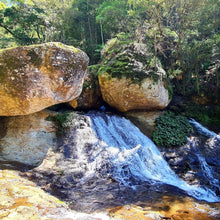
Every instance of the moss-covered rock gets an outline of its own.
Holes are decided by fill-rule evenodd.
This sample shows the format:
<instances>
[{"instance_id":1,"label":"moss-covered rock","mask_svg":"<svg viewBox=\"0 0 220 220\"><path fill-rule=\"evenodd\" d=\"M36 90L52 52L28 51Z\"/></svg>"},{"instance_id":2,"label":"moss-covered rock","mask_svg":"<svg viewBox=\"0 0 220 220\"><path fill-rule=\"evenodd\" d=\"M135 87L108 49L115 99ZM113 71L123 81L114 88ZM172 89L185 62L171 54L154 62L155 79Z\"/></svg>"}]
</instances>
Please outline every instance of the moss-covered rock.
<instances>
[{"instance_id":1,"label":"moss-covered rock","mask_svg":"<svg viewBox=\"0 0 220 220\"><path fill-rule=\"evenodd\" d=\"M60 43L46 43L44 44L0 50L0 115L5 116L20 115L24 115L39 111L49 106L60 103L70 101L79 96L82 90L83 78L88 65L88 56L80 50Z\"/></svg>"},{"instance_id":2,"label":"moss-covered rock","mask_svg":"<svg viewBox=\"0 0 220 220\"><path fill-rule=\"evenodd\" d=\"M99 81L103 99L111 106L123 112L130 110L145 109L143 110L160 109L165 108L169 103L170 99L167 82L166 81L166 73L162 68L159 60L152 55L145 44L131 43L115 38L109 41L102 52L103 56L103 60L98 73L99 75Z\"/></svg>"}]
</instances>

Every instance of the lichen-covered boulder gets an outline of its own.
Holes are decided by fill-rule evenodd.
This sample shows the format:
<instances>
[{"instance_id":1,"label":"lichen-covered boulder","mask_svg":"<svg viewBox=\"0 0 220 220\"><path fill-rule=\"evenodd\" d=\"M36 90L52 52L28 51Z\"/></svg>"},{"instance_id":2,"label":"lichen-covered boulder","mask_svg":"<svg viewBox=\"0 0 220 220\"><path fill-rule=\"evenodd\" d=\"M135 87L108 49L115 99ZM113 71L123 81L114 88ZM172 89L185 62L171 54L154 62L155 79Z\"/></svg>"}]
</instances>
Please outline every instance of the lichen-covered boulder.
<instances>
[{"instance_id":1,"label":"lichen-covered boulder","mask_svg":"<svg viewBox=\"0 0 220 220\"><path fill-rule=\"evenodd\" d=\"M70 101L79 96L82 90L84 75L85 71L87 68L89 59L85 53L78 49L58 43L44 43L46 44L28 46L9 49L0 50L0 115L5 116L24 115L36 112L52 105Z\"/></svg>"},{"instance_id":2,"label":"lichen-covered boulder","mask_svg":"<svg viewBox=\"0 0 220 220\"><path fill-rule=\"evenodd\" d=\"M97 74L99 66L100 65L93 65L88 67L88 70L85 75L82 93L80 94L81 95L68 103L75 109L85 110L88 109L98 109L103 103L103 101L100 88L98 79Z\"/></svg>"},{"instance_id":3,"label":"lichen-covered boulder","mask_svg":"<svg viewBox=\"0 0 220 220\"><path fill-rule=\"evenodd\" d=\"M170 99L169 98L169 94L163 81L159 79L156 84L152 79L148 78L144 79L141 84L133 83L131 79L127 79L125 76L120 79L111 77L108 73L104 73L101 75L99 75L99 81L101 89L103 99L111 106L117 109L122 112L125 112L129 110L151 110L162 109L166 107L169 103Z\"/></svg>"},{"instance_id":4,"label":"lichen-covered boulder","mask_svg":"<svg viewBox=\"0 0 220 220\"><path fill-rule=\"evenodd\" d=\"M36 113L24 116L20 116L2 117L0 119L0 166L3 165L7 167L12 163L23 164L31 166L35 166L40 164L43 160L46 155L49 148L56 148L56 134L57 130L56 125L51 121L46 120L55 114L46 111L42 111Z\"/></svg>"},{"instance_id":5,"label":"lichen-covered boulder","mask_svg":"<svg viewBox=\"0 0 220 220\"><path fill-rule=\"evenodd\" d=\"M117 39L112 39L106 46L105 50L102 52L103 56L103 62L99 71L99 82L103 99L111 106L123 112L130 110L136 110L143 109L141 110L163 109L169 104L170 100L166 76L166 72L162 68L160 62L149 52L146 45L137 43L125 43Z\"/></svg>"}]
</instances>

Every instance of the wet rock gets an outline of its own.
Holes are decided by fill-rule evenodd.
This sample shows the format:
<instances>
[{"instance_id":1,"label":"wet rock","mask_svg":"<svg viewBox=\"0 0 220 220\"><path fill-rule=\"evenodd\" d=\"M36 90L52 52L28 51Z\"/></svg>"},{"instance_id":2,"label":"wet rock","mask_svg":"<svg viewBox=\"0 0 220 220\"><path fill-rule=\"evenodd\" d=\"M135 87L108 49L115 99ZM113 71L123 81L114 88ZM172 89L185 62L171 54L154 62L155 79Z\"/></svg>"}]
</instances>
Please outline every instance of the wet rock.
<instances>
[{"instance_id":1,"label":"wet rock","mask_svg":"<svg viewBox=\"0 0 220 220\"><path fill-rule=\"evenodd\" d=\"M136 125L146 136L151 137L152 137L152 135L155 130L155 119L159 117L159 116L163 114L163 112L161 111L130 111L123 114Z\"/></svg>"},{"instance_id":2,"label":"wet rock","mask_svg":"<svg viewBox=\"0 0 220 220\"><path fill-rule=\"evenodd\" d=\"M49 116L54 114L47 111L42 111L37 113L29 115L23 116L2 117L0 124L0 162L1 166L12 163L16 166L18 162L24 165L35 166L40 164L43 160L46 155L49 148L56 148L56 132L57 130L55 124L51 121L46 120Z\"/></svg>"},{"instance_id":3,"label":"wet rock","mask_svg":"<svg viewBox=\"0 0 220 220\"><path fill-rule=\"evenodd\" d=\"M27 180L19 176L19 172L15 171L4 170L0 170L0 218L5 220L10 219L22 220L23 219L43 219L47 220L52 219L74 219L67 216L71 214L67 206L67 205L56 198L46 193L42 190L37 187L34 183Z\"/></svg>"},{"instance_id":4,"label":"wet rock","mask_svg":"<svg viewBox=\"0 0 220 220\"><path fill-rule=\"evenodd\" d=\"M108 177L107 171L108 167L105 168L105 161L99 161L101 165L92 164L94 156L100 153L101 149L97 144L99 141L95 135L91 127L91 122L88 117L74 113L69 115L68 126L57 149L49 149L45 158L41 165L25 175L48 192L56 196L65 201L70 202L70 208L80 211L87 211L92 212L112 202L112 195L115 199L118 194L118 183ZM95 173L92 166L100 167L100 172ZM84 152L87 151L88 155Z\"/></svg>"},{"instance_id":5,"label":"wet rock","mask_svg":"<svg viewBox=\"0 0 220 220\"><path fill-rule=\"evenodd\" d=\"M216 204L215 208L212 207L206 204L199 204L188 198L180 199L176 197L168 196L163 196L160 200L156 201L152 204L148 203L140 203L122 206L114 207L116 208L109 209L110 216L119 219L134 220L132 219L155 220L167 219L174 220L191 220L195 219L200 220L211 220L218 219L220 213L219 213L218 209L219 205Z\"/></svg>"},{"instance_id":6,"label":"wet rock","mask_svg":"<svg viewBox=\"0 0 220 220\"><path fill-rule=\"evenodd\" d=\"M205 187L209 186L216 194L216 195L220 195L220 175L219 171L220 167L220 156L219 152L220 148L219 141L216 137L210 138L206 138L202 136L200 137L191 136L188 140L188 143L183 146L176 148L160 147L160 150L166 160L171 167L180 177L186 181L191 185L197 185L195 186Z\"/></svg>"},{"instance_id":7,"label":"wet rock","mask_svg":"<svg viewBox=\"0 0 220 220\"><path fill-rule=\"evenodd\" d=\"M220 138L216 137L214 137L209 139L205 142L204 149L204 154L207 155L206 159L208 164L209 164L213 166L220 166Z\"/></svg>"},{"instance_id":8,"label":"wet rock","mask_svg":"<svg viewBox=\"0 0 220 220\"><path fill-rule=\"evenodd\" d=\"M0 51L0 103L1 107L0 111L0 115L4 116L25 115L36 112L53 105L70 101L79 96L82 90L84 76L88 63L88 56L80 50L60 43L47 43L43 44L21 47L10 49L5 49Z\"/></svg>"},{"instance_id":9,"label":"wet rock","mask_svg":"<svg viewBox=\"0 0 220 220\"><path fill-rule=\"evenodd\" d=\"M46 193L32 182L23 177L22 178L23 174L21 172L5 170L0 170L0 219L5 220L25 220L23 219L38 220L74 220L110 220L106 213L97 213L87 214L83 212L77 212L70 210L67 204L60 200Z\"/></svg>"}]
</instances>

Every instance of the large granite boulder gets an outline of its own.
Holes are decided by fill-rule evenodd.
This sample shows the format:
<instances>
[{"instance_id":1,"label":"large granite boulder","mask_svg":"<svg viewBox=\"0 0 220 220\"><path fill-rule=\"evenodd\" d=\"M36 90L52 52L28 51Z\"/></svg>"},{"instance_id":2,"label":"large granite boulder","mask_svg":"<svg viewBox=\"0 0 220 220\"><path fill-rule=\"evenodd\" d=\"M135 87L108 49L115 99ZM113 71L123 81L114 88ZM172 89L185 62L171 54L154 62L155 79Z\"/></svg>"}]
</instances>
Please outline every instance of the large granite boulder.
<instances>
[{"instance_id":1,"label":"large granite boulder","mask_svg":"<svg viewBox=\"0 0 220 220\"><path fill-rule=\"evenodd\" d=\"M18 168L19 164L24 164L28 166L35 166L41 163L46 155L49 148L56 148L56 131L57 133L56 125L51 121L47 120L48 116L53 116L53 114L45 111L41 111L34 114L23 116L1 117L0 122L0 166L5 168L9 167L14 164Z\"/></svg>"},{"instance_id":2,"label":"large granite boulder","mask_svg":"<svg viewBox=\"0 0 220 220\"><path fill-rule=\"evenodd\" d=\"M45 43L45 44L14 48L1 50L0 54L0 115L4 116L25 115L39 111L49 106L56 104L70 101L79 96L82 90L85 70L87 69L89 59L85 53L78 49L58 43Z\"/></svg>"},{"instance_id":3,"label":"large granite boulder","mask_svg":"<svg viewBox=\"0 0 220 220\"><path fill-rule=\"evenodd\" d=\"M80 94L81 95L68 103L75 109L85 110L90 109L96 109L100 108L103 103L103 101L100 88L98 79L97 74L99 67L99 65L93 65L88 67L88 70L85 75L82 93Z\"/></svg>"},{"instance_id":4,"label":"large granite boulder","mask_svg":"<svg viewBox=\"0 0 220 220\"><path fill-rule=\"evenodd\" d=\"M166 77L166 73L162 68L160 63L148 50L146 45L137 43L124 44L117 39L112 39L107 45L103 53L103 62L99 71L99 80L102 96L105 102L106 102L111 106L123 112L140 109L144 110L161 109L165 108L169 103L170 99Z\"/></svg>"}]
</instances>

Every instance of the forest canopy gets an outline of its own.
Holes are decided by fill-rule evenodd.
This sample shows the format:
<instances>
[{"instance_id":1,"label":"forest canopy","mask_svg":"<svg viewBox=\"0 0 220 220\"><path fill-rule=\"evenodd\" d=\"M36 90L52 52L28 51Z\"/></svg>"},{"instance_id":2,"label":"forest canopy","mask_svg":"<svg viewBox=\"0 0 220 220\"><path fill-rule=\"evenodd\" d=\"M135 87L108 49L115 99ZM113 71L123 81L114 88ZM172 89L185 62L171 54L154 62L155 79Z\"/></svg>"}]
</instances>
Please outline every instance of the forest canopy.
<instances>
[{"instance_id":1,"label":"forest canopy","mask_svg":"<svg viewBox=\"0 0 220 220\"><path fill-rule=\"evenodd\" d=\"M123 33L127 40L147 44L151 52L160 60L170 79L172 79L177 92L184 94L188 92L194 92L200 95L205 92L206 84L211 82L212 88L211 92L218 96L219 90L220 48L220 0L201 0L197 1L193 0L10 0L12 1L1 0L0 5L0 46L1 48L55 41L78 47L85 51L90 57L90 63L93 64L100 62L100 52L105 44L108 40Z\"/></svg>"}]
</instances>

